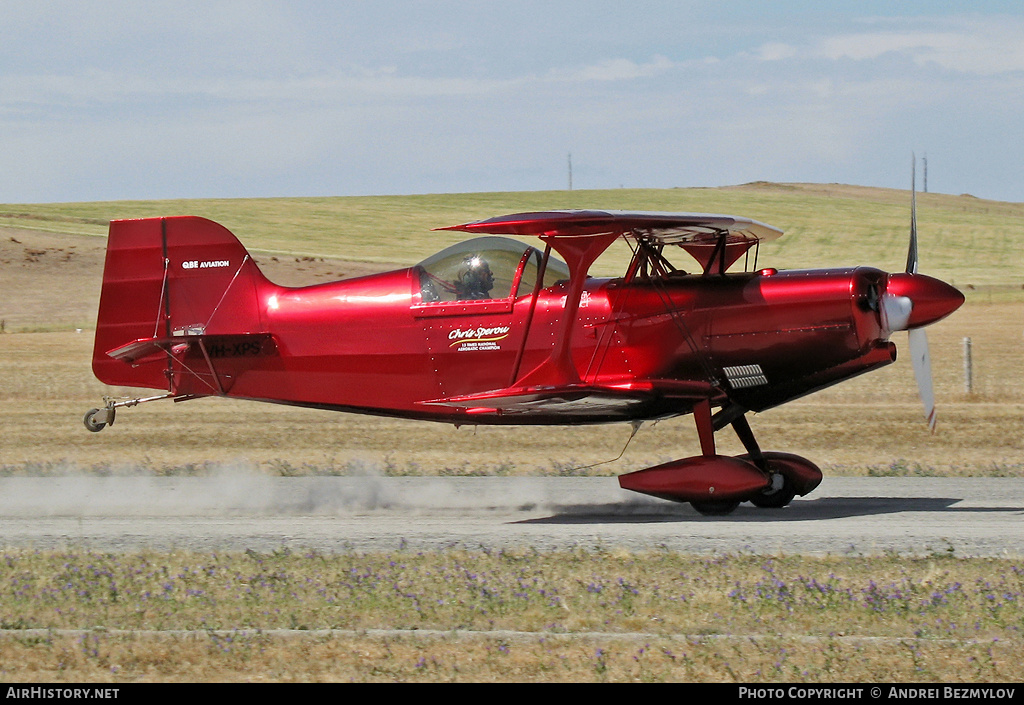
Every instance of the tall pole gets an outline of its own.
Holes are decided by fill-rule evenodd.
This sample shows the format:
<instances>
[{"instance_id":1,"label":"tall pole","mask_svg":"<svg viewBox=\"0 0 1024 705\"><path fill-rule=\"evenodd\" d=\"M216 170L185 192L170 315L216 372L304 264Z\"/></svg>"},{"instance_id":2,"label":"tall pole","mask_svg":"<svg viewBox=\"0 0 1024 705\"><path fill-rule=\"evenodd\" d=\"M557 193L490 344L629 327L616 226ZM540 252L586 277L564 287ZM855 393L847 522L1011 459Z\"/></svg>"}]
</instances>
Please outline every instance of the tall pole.
<instances>
[{"instance_id":1,"label":"tall pole","mask_svg":"<svg viewBox=\"0 0 1024 705\"><path fill-rule=\"evenodd\" d=\"M927 166L927 156L926 153L923 157L923 192L928 194L928 182L927 175L928 177Z\"/></svg>"},{"instance_id":2,"label":"tall pole","mask_svg":"<svg viewBox=\"0 0 1024 705\"><path fill-rule=\"evenodd\" d=\"M573 184L572 161L571 151L568 155L568 190L571 191L573 190Z\"/></svg>"},{"instance_id":3,"label":"tall pole","mask_svg":"<svg viewBox=\"0 0 1024 705\"><path fill-rule=\"evenodd\" d=\"M963 342L964 374L964 391L968 394L972 394L973 390L973 375L972 352L972 342L970 337L964 337Z\"/></svg>"}]
</instances>

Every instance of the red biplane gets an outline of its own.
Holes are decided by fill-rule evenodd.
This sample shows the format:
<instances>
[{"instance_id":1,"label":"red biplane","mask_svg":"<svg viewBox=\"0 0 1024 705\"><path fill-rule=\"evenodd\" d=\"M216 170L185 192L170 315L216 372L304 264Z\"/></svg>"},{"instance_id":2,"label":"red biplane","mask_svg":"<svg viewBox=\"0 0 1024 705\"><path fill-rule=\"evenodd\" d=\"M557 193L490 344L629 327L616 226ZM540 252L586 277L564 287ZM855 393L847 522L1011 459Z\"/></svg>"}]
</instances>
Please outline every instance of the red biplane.
<instances>
[{"instance_id":1,"label":"red biplane","mask_svg":"<svg viewBox=\"0 0 1024 705\"><path fill-rule=\"evenodd\" d=\"M736 261L756 262L757 243L779 237L782 231L754 220L726 215L578 210L509 215L442 229L480 235L405 269L306 287L280 287L266 279L238 240L221 225L195 216L112 221L110 226L93 361L95 376L108 385L168 390L148 398L113 400L85 415L85 426L94 432L114 423L116 409L152 400L223 396L333 410L461 424L582 424L647 421L693 413L702 454L620 476L621 487L690 504L702 514L726 514L745 500L761 507L781 507L818 486L823 474L811 461L789 453L761 451L748 424L746 412L759 412L895 361L892 332L907 330L929 423L935 424L924 328L962 305L963 294L941 281L917 273L916 217L912 216L907 271L890 274L870 267L785 272L767 268L727 274ZM621 278L589 277L591 263L618 239L632 248L632 260ZM714 433L731 425L748 452L738 458L717 454ZM665 255L679 248L699 263L692 274L675 267ZM510 237L539 237L539 249Z\"/></svg>"}]
</instances>

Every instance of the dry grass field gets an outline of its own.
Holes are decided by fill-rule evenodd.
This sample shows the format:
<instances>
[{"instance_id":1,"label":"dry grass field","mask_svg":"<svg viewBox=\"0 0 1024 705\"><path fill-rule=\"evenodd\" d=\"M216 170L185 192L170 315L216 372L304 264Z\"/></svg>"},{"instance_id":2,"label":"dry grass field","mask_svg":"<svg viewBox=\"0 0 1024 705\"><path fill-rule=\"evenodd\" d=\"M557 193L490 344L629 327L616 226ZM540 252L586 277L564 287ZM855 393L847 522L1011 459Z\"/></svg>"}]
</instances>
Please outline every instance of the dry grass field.
<instances>
[{"instance_id":1,"label":"dry grass field","mask_svg":"<svg viewBox=\"0 0 1024 705\"><path fill-rule=\"evenodd\" d=\"M785 228L786 236L761 248L761 263L784 267L866 264L897 272L904 265L909 219L908 192L833 185L754 184L736 188L360 198L61 204L0 207L0 322L11 335L0 336L0 467L3 471L132 470L166 473L200 472L211 464L229 463L275 473L374 471L417 474L622 472L697 452L691 419L678 419L643 428L620 461L581 471L576 468L616 458L629 436L629 426L534 429L456 428L215 399L180 404L156 403L122 411L115 426L99 434L85 434L80 417L110 392L92 378L89 361L102 269L105 223L111 218L188 212L213 218L233 229L271 279L289 285L319 282L413 263L460 237L429 228L510 212L567 206L741 213ZM799 453L815 460L829 473L1024 474L1024 259L1024 205L919 193L922 270L961 285L968 303L950 318L929 329L939 414L939 432L932 437L923 424L910 365L905 361L751 419L764 447ZM973 340L974 388L968 395L963 384L963 338ZM621 270L624 254L620 250L598 265L610 274ZM719 434L727 451L740 446L726 432ZM897 345L905 349L906 334L895 335Z\"/></svg>"},{"instance_id":2,"label":"dry grass field","mask_svg":"<svg viewBox=\"0 0 1024 705\"><path fill-rule=\"evenodd\" d=\"M151 556L43 555L0 550L0 629L0 680L463 680L1020 681L1020 570L1012 564L938 558L920 563L723 557L713 567L679 556L490 557L486 556ZM130 203L0 205L0 474L127 473L202 475L223 466L281 475L326 473L449 474L616 474L700 451L690 418L644 426L619 461L629 426L468 429L217 399L151 404L120 411L115 426L95 435L83 429L82 414L113 392L92 378L90 362L107 221L112 218L189 213L213 218L233 229L271 279L294 286L412 264L458 238L432 228L509 212L569 207L726 212L752 217L786 229L787 236L761 249L760 263L782 268L864 264L898 272L906 258L909 193L833 185L754 184L722 189ZM816 461L829 474L1024 476L1024 205L920 193L921 270L958 284L968 297L963 309L929 330L939 417L935 436L925 427L908 361L751 418L764 448L795 452ZM359 593L366 621L329 608L313 585L338 592L341 572L356 570L395 590ZM462 612L431 606L428 620L414 605L446 599L435 582L402 583L459 562ZM963 338L973 342L974 390L963 390ZM440 630L440 635L382 635L358 630L413 627ZM508 591L486 603L487 587L466 575L490 575ZM567 610L538 596L541 589L574 597ZM971 587L971 597L940 606L957 585ZM601 259L599 273L616 274L622 254ZM728 432L721 433L722 453L743 452ZM126 609L110 598L115 582L121 597L133 596ZM988 575L1001 575L1001 592L984 586ZM307 633L282 637L271 630L292 626ZM663 587L685 578L674 598ZM564 577L553 577L559 564L574 566ZM299 616L295 625L279 613L284 608ZM79 597L57 593L73 582ZM719 576L702 585L693 575ZM905 333L893 337L904 352ZM413 560L405 574L393 567ZM516 583L529 600L514 596Z\"/></svg>"}]
</instances>

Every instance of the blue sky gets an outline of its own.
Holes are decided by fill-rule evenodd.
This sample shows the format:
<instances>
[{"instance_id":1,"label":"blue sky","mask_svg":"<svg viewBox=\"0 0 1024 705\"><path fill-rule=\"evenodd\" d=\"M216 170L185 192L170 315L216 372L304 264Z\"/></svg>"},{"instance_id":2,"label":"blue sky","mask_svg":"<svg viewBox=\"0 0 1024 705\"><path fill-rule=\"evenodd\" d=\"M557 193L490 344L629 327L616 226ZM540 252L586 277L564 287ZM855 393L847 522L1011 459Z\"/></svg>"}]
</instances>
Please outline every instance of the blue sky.
<instances>
[{"instance_id":1,"label":"blue sky","mask_svg":"<svg viewBox=\"0 0 1024 705\"><path fill-rule=\"evenodd\" d=\"M829 182L908 188L910 154L928 155L929 191L1024 202L1024 4L1018 2L785 2L691 1L446 1L250 2L0 0L0 202L51 202L157 198L319 196L563 189L567 184L567 155L572 154L574 188L720 186L757 180Z\"/></svg>"}]
</instances>

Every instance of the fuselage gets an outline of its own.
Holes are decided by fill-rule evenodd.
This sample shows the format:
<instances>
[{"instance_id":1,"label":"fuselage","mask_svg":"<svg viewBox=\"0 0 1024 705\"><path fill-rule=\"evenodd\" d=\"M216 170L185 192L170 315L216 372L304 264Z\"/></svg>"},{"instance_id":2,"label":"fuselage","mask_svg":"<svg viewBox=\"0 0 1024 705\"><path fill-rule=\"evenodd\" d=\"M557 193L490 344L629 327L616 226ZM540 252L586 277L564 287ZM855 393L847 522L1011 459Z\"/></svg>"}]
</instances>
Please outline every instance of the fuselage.
<instances>
[{"instance_id":1,"label":"fuselage","mask_svg":"<svg viewBox=\"0 0 1024 705\"><path fill-rule=\"evenodd\" d=\"M443 302L423 302L420 271L413 268L304 288L261 287L258 294L264 329L273 333L279 353L240 373L226 395L316 407L464 423L570 423L565 413L519 415L477 414L423 402L509 387L520 374L541 364L553 345L564 316L567 286L565 282L501 299ZM713 276L686 275L661 279L587 279L571 335L571 357L582 383L626 386L638 380L711 380L728 399L754 411L764 409L893 361L896 352L870 303L872 287L884 282L886 274L873 268L775 272ZM667 400L607 413L581 412L586 421L609 421L687 413L690 408Z\"/></svg>"},{"instance_id":2,"label":"fuselage","mask_svg":"<svg viewBox=\"0 0 1024 705\"><path fill-rule=\"evenodd\" d=\"M189 217L112 222L92 364L98 379L110 385L164 389L177 398L215 395L329 409L467 424L571 424L659 418L691 412L698 402L742 412L766 409L894 361L891 332L922 327L954 311L964 296L938 279L911 273L888 274L873 268L725 273L725 266L690 275L667 264L653 244L642 242L623 278L587 277L590 260L618 235L555 241L569 262L507 237L481 237L453 245L410 268L306 287L282 287L267 280L235 237L215 222Z\"/></svg>"}]
</instances>

